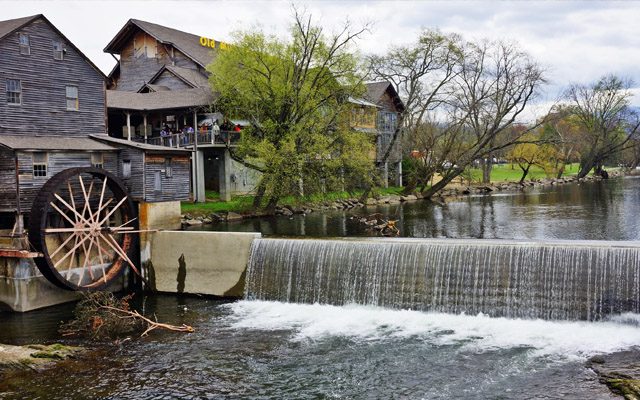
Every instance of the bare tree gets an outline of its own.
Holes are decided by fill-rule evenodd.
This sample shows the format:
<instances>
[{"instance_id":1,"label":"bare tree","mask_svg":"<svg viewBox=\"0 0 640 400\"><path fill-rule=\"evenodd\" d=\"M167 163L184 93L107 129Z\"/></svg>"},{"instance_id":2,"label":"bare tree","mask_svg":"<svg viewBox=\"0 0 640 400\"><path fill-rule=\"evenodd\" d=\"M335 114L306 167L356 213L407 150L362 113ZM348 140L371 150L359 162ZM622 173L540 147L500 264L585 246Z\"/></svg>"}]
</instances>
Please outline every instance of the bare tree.
<instances>
[{"instance_id":1,"label":"bare tree","mask_svg":"<svg viewBox=\"0 0 640 400\"><path fill-rule=\"evenodd\" d=\"M445 101L448 95L448 86L452 79L460 73L462 63L461 40L457 35L448 35L435 31L423 31L415 44L394 47L384 56L371 56L369 60L372 79L389 81L404 102L405 109L399 116L397 126L380 162L384 164L388 159L402 132L411 130L423 122L428 113L434 110Z\"/></svg>"},{"instance_id":2,"label":"bare tree","mask_svg":"<svg viewBox=\"0 0 640 400\"><path fill-rule=\"evenodd\" d=\"M632 95L630 91L631 81L622 79L613 75L609 75L590 85L572 85L565 91L565 98L570 102L570 111L574 116L584 132L584 149L581 153L580 162L579 178L586 176L592 169L601 170L605 161L630 146L630 138L634 136L640 125L640 121L637 115L629 106Z\"/></svg>"},{"instance_id":3,"label":"bare tree","mask_svg":"<svg viewBox=\"0 0 640 400\"><path fill-rule=\"evenodd\" d=\"M464 49L463 69L451 80L451 94L443 105L444 119L448 134L453 136L459 144L454 158L444 165L441 174L441 179L427 190L425 194L430 196L437 192L459 175L476 160L490 160L496 152L518 143L522 143L521 137L539 125L539 122L525 129L514 129L517 119L536 96L541 86L545 82L542 69L514 44L484 41L479 44L467 44ZM484 177L487 182L490 169L485 164Z\"/></svg>"}]
</instances>

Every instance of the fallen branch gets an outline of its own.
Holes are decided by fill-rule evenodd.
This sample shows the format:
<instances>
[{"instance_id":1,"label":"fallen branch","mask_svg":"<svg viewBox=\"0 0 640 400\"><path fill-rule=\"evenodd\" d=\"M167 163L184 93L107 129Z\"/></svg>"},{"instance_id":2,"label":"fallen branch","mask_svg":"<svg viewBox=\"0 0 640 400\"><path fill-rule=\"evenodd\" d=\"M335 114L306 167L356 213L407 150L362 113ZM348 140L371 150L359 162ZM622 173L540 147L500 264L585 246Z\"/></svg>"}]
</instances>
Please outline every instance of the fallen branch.
<instances>
[{"instance_id":1,"label":"fallen branch","mask_svg":"<svg viewBox=\"0 0 640 400\"><path fill-rule=\"evenodd\" d=\"M140 314L135 310L131 311L109 306L102 306L101 308L125 314L124 318L132 318L140 320L147 324L147 328L141 335L142 337L147 335L151 331L158 328L174 331L191 333L195 331L195 329L189 325L183 324L179 326L156 322Z\"/></svg>"}]
</instances>

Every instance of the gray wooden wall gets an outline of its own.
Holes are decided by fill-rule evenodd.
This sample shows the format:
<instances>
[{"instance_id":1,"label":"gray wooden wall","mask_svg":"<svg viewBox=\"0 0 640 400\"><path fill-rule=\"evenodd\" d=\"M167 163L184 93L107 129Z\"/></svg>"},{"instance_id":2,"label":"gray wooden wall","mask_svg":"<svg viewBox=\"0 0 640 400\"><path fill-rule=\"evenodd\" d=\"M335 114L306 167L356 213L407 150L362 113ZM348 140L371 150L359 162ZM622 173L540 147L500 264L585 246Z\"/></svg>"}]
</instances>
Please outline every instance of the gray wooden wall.
<instances>
[{"instance_id":1,"label":"gray wooden wall","mask_svg":"<svg viewBox=\"0 0 640 400\"><path fill-rule=\"evenodd\" d=\"M106 133L104 77L67 43L42 19L37 19L19 31L30 36L31 55L20 55L18 32L9 35L0 41L0 134L8 134L31 135L35 134L62 135L81 135ZM18 79L22 81L22 106L7 105L6 79ZM66 111L66 85L78 86L79 95L79 111ZM53 39L64 41L66 50L63 60L53 60L52 41Z\"/></svg>"},{"instance_id":2,"label":"gray wooden wall","mask_svg":"<svg viewBox=\"0 0 640 400\"><path fill-rule=\"evenodd\" d=\"M146 201L151 202L182 200L188 200L190 197L190 162L188 156L150 155L146 154L145 171ZM165 173L165 158L171 157L172 177L167 177ZM161 181L161 191L155 191L155 173L159 173Z\"/></svg>"},{"instance_id":3,"label":"gray wooden wall","mask_svg":"<svg viewBox=\"0 0 640 400\"><path fill-rule=\"evenodd\" d=\"M14 211L17 207L15 163L15 160L13 151L4 149L0 149L0 211Z\"/></svg>"},{"instance_id":4,"label":"gray wooden wall","mask_svg":"<svg viewBox=\"0 0 640 400\"><path fill-rule=\"evenodd\" d=\"M186 68L197 69L200 67L188 57L178 50L174 48L172 60L169 45L165 46L159 43L157 47L157 52L155 57L148 57L144 54L134 57L134 42L132 36L128 44L121 50L120 59L120 70L118 76L114 76L115 86L110 88L114 90L131 91L138 91L144 84L149 82L154 75L165 65L173 65ZM155 40L147 35L146 41Z\"/></svg>"}]
</instances>

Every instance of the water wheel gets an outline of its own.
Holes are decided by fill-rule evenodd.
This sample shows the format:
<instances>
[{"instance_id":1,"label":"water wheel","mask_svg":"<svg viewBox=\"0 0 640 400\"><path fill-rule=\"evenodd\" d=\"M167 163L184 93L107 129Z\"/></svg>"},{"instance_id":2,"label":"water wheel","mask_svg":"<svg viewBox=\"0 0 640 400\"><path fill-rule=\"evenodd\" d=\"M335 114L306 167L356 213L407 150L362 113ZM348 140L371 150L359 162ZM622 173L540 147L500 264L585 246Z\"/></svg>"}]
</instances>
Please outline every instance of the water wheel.
<instances>
[{"instance_id":1,"label":"water wheel","mask_svg":"<svg viewBox=\"0 0 640 400\"><path fill-rule=\"evenodd\" d=\"M43 255L34 261L42 274L50 281L61 288L69 290L95 290L105 287L120 275L128 264L135 270L135 266L129 256L134 244L136 213L134 206L125 188L118 178L103 169L90 167L67 169L55 175L44 184L34 200L29 221L29 239L34 249Z\"/></svg>"}]
</instances>

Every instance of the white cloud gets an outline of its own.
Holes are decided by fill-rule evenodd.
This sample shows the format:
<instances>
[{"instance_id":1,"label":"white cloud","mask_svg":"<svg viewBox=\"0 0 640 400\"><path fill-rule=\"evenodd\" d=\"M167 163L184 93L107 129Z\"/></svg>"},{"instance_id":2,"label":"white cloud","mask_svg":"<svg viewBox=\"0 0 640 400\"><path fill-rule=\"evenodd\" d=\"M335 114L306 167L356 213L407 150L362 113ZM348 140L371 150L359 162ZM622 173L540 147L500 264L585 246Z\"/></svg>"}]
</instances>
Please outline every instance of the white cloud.
<instances>
[{"instance_id":1,"label":"white cloud","mask_svg":"<svg viewBox=\"0 0 640 400\"><path fill-rule=\"evenodd\" d=\"M296 6L309 12L328 30L338 29L347 19L356 24L374 21L371 32L359 43L362 53L383 52L391 45L411 42L422 28L437 28L446 32L457 32L468 38L502 39L516 41L547 69L550 84L547 88L546 100L555 99L563 86L571 82L590 82L607 73L616 73L630 78L640 85L640 38L635 31L637 22L640 18L640 3L634 2L522 1L393 1L297 1ZM102 52L104 47L129 18L136 18L222 40L229 39L233 31L259 25L280 35L285 34L291 21L292 3L284 1L126 1L1 1L2 20L40 13L44 14L104 71L108 72L115 63L111 56Z\"/></svg>"}]
</instances>

